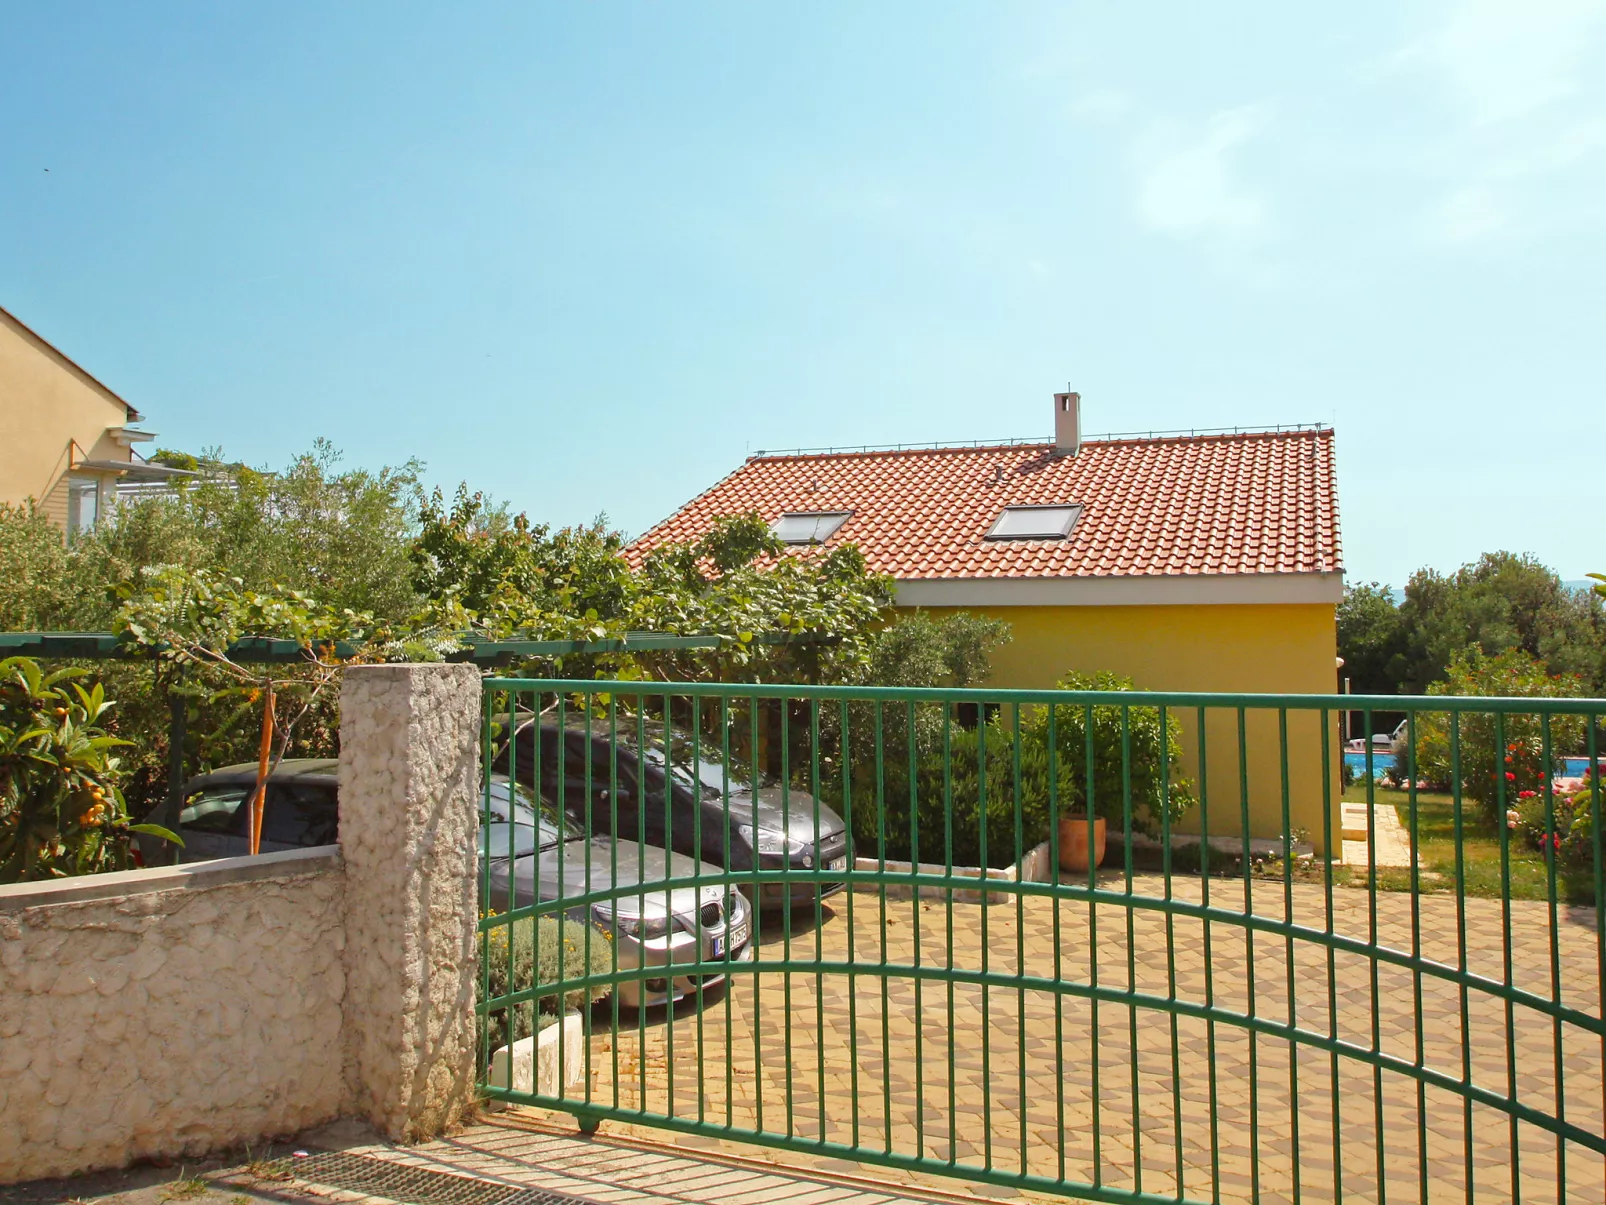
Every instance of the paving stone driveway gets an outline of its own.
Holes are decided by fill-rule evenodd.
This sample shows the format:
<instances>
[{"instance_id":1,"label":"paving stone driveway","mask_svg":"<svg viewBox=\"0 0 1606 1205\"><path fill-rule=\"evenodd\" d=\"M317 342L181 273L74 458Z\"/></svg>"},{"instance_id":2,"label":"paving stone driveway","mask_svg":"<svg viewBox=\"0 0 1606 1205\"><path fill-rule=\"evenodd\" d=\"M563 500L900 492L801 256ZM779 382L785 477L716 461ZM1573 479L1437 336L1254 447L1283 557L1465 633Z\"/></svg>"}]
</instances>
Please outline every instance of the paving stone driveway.
<instances>
[{"instance_id":1,"label":"paving stone driveway","mask_svg":"<svg viewBox=\"0 0 1606 1205\"><path fill-rule=\"evenodd\" d=\"M1431 1070L1601 1135L1606 1077L1602 1038L1522 1004L1472 986L1464 1031L1458 982L1340 951L1275 933L1148 910L1032 897L988 907L888 899L863 891L835 898L821 927L767 925L756 970L698 1011L591 1038L589 1092L600 1102L869 1149L1171 1196L1194 1199L1294 1201L1350 1200L1512 1201L1606 1201L1606 1169L1600 1156L1531 1124L1400 1071L1227 1023L1046 990L917 979L899 967L978 969L1183 1000L1302 1029ZM1554 951L1544 903L1512 903L1509 980L1499 901L1466 900L1467 971L1599 1017L1601 975L1592 912L1562 910ZM1334 931L1410 953L1416 931L1422 956L1452 969L1459 965L1455 898L1399 894L1334 891ZM1258 914L1325 929L1325 896L1320 887L1257 882L1251 907ZM788 952L794 960L852 961L862 974L768 969ZM1214 880L1211 904L1244 910L1243 881ZM1199 903L1200 880L1175 879L1176 898ZM1163 879L1139 876L1137 894L1162 896ZM1558 1192L1558 1154L1564 1157L1566 1193Z\"/></svg>"}]
</instances>

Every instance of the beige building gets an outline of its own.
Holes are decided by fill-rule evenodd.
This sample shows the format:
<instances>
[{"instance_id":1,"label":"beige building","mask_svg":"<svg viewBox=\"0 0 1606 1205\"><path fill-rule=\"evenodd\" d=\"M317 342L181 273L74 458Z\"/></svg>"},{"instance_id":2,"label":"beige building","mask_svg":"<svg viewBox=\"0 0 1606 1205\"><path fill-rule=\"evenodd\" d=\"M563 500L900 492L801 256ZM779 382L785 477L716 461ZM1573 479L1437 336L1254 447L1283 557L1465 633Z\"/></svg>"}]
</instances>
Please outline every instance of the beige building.
<instances>
[{"instance_id":1,"label":"beige building","mask_svg":"<svg viewBox=\"0 0 1606 1205\"><path fill-rule=\"evenodd\" d=\"M117 504L120 489L148 487L185 474L143 461L134 450L134 445L155 438L135 426L142 416L128 403L6 310L0 307L0 502L21 506L31 499L69 535L89 528Z\"/></svg>"}]
</instances>

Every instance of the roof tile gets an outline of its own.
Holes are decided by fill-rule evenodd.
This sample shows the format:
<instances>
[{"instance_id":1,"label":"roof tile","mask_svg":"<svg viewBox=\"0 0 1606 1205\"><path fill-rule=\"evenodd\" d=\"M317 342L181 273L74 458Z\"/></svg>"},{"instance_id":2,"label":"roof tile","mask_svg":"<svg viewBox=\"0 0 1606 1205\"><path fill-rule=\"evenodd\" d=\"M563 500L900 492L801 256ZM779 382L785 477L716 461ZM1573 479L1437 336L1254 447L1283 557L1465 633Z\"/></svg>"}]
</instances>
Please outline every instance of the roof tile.
<instances>
[{"instance_id":1,"label":"roof tile","mask_svg":"<svg viewBox=\"0 0 1606 1205\"><path fill-rule=\"evenodd\" d=\"M873 570L899 579L1180 575L1335 572L1342 569L1332 430L1085 441L1076 457L1056 456L1051 444L757 456L632 543L626 552L633 564L658 545L696 540L721 516L756 510L772 522L783 513L850 509L852 515L826 544L857 543ZM1062 540L990 541L984 537L1006 505L1078 502L1084 508L1070 536Z\"/></svg>"}]
</instances>

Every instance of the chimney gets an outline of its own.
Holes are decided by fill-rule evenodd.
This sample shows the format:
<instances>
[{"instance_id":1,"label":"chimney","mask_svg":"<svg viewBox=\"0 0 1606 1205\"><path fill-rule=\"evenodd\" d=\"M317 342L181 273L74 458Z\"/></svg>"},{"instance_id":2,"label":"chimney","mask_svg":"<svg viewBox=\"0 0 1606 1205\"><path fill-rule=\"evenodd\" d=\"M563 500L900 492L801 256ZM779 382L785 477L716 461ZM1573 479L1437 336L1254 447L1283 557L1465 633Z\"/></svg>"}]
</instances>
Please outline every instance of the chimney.
<instances>
[{"instance_id":1,"label":"chimney","mask_svg":"<svg viewBox=\"0 0 1606 1205\"><path fill-rule=\"evenodd\" d=\"M1057 456L1067 455L1073 457L1078 453L1081 441L1080 425L1080 395L1076 392L1054 393L1055 413L1054 438L1054 451Z\"/></svg>"}]
</instances>

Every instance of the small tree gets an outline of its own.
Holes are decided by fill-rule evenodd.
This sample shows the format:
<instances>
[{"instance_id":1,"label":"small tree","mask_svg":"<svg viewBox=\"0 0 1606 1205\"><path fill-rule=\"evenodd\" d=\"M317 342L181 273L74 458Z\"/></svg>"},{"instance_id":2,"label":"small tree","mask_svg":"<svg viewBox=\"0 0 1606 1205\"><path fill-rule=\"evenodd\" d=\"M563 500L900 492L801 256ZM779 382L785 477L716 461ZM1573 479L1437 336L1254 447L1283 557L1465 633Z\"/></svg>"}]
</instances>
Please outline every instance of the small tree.
<instances>
[{"instance_id":1,"label":"small tree","mask_svg":"<svg viewBox=\"0 0 1606 1205\"><path fill-rule=\"evenodd\" d=\"M1505 713L1498 722L1493 712L1462 712L1455 724L1459 732L1460 790L1477 803L1481 821L1492 832L1505 820L1500 801L1513 808L1525 792L1541 792L1551 769L1543 763L1545 721L1536 713ZM1429 685L1428 695L1443 696L1565 698L1583 695L1583 682L1573 675L1549 675L1534 657L1516 648L1491 657L1475 646L1453 655L1445 679ZM1452 785L1456 779L1450 713L1420 712L1416 723L1418 772L1431 781ZM1585 718L1573 715L1554 715L1549 718L1550 750L1553 756L1576 752L1584 741Z\"/></svg>"},{"instance_id":2,"label":"small tree","mask_svg":"<svg viewBox=\"0 0 1606 1205\"><path fill-rule=\"evenodd\" d=\"M436 660L456 646L455 636L426 631L404 635L376 624L370 614L329 607L299 591L278 585L262 591L246 589L240 580L211 572L168 566L146 570L120 586L119 632L127 642L146 650L164 664L189 672L187 677L174 676L175 689L212 704L227 703L222 727L233 733L260 703L262 714L260 755L265 779L294 746L300 726L311 721L325 729L319 752L333 752L336 696L331 689L343 664L383 659ZM297 660L280 666L247 665L231 659L231 647L248 636L292 640L300 651ZM262 801L259 791L251 829L255 845Z\"/></svg>"}]
</instances>

